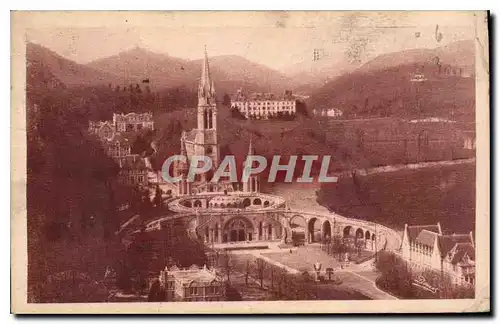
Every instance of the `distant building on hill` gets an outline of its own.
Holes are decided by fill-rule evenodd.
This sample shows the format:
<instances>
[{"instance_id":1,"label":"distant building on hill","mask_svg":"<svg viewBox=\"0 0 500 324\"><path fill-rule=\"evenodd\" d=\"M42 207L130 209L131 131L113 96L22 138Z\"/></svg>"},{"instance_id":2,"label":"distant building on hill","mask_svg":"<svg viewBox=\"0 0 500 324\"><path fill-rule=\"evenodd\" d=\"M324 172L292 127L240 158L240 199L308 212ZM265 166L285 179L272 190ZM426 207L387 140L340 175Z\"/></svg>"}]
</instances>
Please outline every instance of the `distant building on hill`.
<instances>
[{"instance_id":1,"label":"distant building on hill","mask_svg":"<svg viewBox=\"0 0 500 324\"><path fill-rule=\"evenodd\" d=\"M134 113L127 114L113 114L113 121L89 121L89 132L98 136L102 143L108 155L115 160L120 167L118 178L121 183L131 185L147 186L148 182L147 172L151 167L149 160L147 158L143 158L137 154L132 154L133 137L136 132L145 129L154 130L154 123L152 113L146 113L140 114Z\"/></svg>"},{"instance_id":2,"label":"distant building on hill","mask_svg":"<svg viewBox=\"0 0 500 324\"><path fill-rule=\"evenodd\" d=\"M154 130L154 125L153 116L151 112L141 113L116 114L113 114L113 122L118 132L133 131L139 131L143 129L147 129Z\"/></svg>"},{"instance_id":3,"label":"distant building on hill","mask_svg":"<svg viewBox=\"0 0 500 324\"><path fill-rule=\"evenodd\" d=\"M475 248L474 239L472 232L468 234L459 234L443 235L440 224L435 225L420 225L410 226L405 224L401 249L401 255L410 265L418 270L432 270L442 274L447 274L455 285L475 285Z\"/></svg>"},{"instance_id":4,"label":"distant building on hill","mask_svg":"<svg viewBox=\"0 0 500 324\"><path fill-rule=\"evenodd\" d=\"M104 141L103 140L103 144L109 156L115 159L118 159L122 157L131 156L131 146L132 144L130 139L122 134L119 133Z\"/></svg>"},{"instance_id":5,"label":"distant building on hill","mask_svg":"<svg viewBox=\"0 0 500 324\"><path fill-rule=\"evenodd\" d=\"M239 110L246 118L267 119L285 114L288 115L296 115L296 100L291 91L286 90L284 94L279 96L271 93L254 93L248 96L244 95L240 89L237 93L231 100L231 107Z\"/></svg>"},{"instance_id":6,"label":"distant building on hill","mask_svg":"<svg viewBox=\"0 0 500 324\"><path fill-rule=\"evenodd\" d=\"M471 150L475 150L476 148L476 136L475 131L463 131L463 148L466 149Z\"/></svg>"},{"instance_id":7,"label":"distant building on hill","mask_svg":"<svg viewBox=\"0 0 500 324\"><path fill-rule=\"evenodd\" d=\"M165 292L167 301L224 301L226 296L225 283L223 279L216 274L216 272L205 267L200 268L194 265L186 269L180 269L175 266L170 268L166 268L161 272L159 277L160 285Z\"/></svg>"},{"instance_id":8,"label":"distant building on hill","mask_svg":"<svg viewBox=\"0 0 500 324\"><path fill-rule=\"evenodd\" d=\"M315 116L332 117L339 117L343 115L343 112L340 110L336 108L332 108L330 109L313 109L313 111L312 111Z\"/></svg>"},{"instance_id":9,"label":"distant building on hill","mask_svg":"<svg viewBox=\"0 0 500 324\"><path fill-rule=\"evenodd\" d=\"M151 112L145 113L138 113L118 114L114 113L111 121L89 121L89 132L98 135L102 139L106 139L108 140L114 137L114 135L118 133L133 132L139 131L143 129L147 129L154 130L154 123L153 116Z\"/></svg>"},{"instance_id":10,"label":"distant building on hill","mask_svg":"<svg viewBox=\"0 0 500 324\"><path fill-rule=\"evenodd\" d=\"M418 73L412 75L410 81L413 82L423 82L427 81L427 79L424 74Z\"/></svg>"},{"instance_id":11,"label":"distant building on hill","mask_svg":"<svg viewBox=\"0 0 500 324\"><path fill-rule=\"evenodd\" d=\"M134 155L123 156L116 159L120 167L120 171L118 176L120 183L131 185L148 186L148 173L149 169L145 160L136 154L132 154Z\"/></svg>"}]
</instances>

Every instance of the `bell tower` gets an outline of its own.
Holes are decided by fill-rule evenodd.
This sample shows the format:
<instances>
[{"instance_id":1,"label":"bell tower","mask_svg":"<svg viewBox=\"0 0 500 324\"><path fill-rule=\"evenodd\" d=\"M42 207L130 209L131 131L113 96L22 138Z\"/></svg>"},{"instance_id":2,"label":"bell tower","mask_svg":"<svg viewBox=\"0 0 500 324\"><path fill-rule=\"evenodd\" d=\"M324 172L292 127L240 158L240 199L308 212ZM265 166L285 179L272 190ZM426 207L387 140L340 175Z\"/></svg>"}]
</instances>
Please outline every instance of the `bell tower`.
<instances>
[{"instance_id":1,"label":"bell tower","mask_svg":"<svg viewBox=\"0 0 500 324\"><path fill-rule=\"evenodd\" d=\"M205 47L204 59L202 65L202 70L201 77L198 88L197 126L196 147L197 145L196 154L210 157L212 160L212 165L214 170L219 166L219 149L217 131L217 115L216 96L214 84L210 74L210 70L207 52Z\"/></svg>"}]
</instances>

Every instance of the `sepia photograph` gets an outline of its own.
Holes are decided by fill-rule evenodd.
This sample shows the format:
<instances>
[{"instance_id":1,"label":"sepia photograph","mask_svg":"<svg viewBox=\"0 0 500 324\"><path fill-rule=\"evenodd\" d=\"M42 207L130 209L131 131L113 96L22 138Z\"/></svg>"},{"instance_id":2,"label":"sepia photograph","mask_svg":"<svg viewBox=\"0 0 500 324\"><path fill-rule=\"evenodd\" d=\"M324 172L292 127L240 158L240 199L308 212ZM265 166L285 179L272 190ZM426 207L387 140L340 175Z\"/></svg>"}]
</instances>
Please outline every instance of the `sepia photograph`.
<instances>
[{"instance_id":1,"label":"sepia photograph","mask_svg":"<svg viewBox=\"0 0 500 324\"><path fill-rule=\"evenodd\" d=\"M62 12L42 12L12 12L12 239L12 312L17 313L301 313L490 312L489 65L488 12L336 11Z\"/></svg>"}]
</instances>

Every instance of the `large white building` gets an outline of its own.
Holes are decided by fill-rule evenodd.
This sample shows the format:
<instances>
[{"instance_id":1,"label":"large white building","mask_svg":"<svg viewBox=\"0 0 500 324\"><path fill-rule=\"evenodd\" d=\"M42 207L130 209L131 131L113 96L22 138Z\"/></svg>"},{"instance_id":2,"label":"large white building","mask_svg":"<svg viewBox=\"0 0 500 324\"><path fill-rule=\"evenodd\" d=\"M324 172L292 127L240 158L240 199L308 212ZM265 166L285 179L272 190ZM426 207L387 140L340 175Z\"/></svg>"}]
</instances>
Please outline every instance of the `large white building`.
<instances>
[{"instance_id":1,"label":"large white building","mask_svg":"<svg viewBox=\"0 0 500 324\"><path fill-rule=\"evenodd\" d=\"M296 101L291 92L286 90L283 96L279 96L269 93L256 93L249 96L246 96L242 94L241 90L239 90L235 97L231 101L231 107L239 110L246 118L265 119L281 115L296 115Z\"/></svg>"},{"instance_id":2,"label":"large white building","mask_svg":"<svg viewBox=\"0 0 500 324\"><path fill-rule=\"evenodd\" d=\"M474 239L472 232L468 234L459 234L443 235L440 224L434 225L421 225L409 226L406 223L401 248L401 257L417 270L432 270L442 274L448 275L454 284L461 285L475 285L475 250Z\"/></svg>"}]
</instances>

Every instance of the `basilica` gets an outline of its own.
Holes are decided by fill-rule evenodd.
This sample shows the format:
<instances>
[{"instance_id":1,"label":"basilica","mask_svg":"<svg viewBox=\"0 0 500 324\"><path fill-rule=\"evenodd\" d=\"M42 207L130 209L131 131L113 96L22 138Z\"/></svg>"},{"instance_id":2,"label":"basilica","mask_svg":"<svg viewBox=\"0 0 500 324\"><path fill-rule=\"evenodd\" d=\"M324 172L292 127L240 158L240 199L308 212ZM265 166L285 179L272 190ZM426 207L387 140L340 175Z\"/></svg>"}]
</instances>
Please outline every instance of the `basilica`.
<instances>
[{"instance_id":1,"label":"basilica","mask_svg":"<svg viewBox=\"0 0 500 324\"><path fill-rule=\"evenodd\" d=\"M233 183L226 179L221 178L219 181L215 182L210 181L218 168L220 163L220 149L217 131L217 110L215 86L210 74L210 68L206 48L202 68L201 77L198 88L197 127L189 131L183 131L180 139L181 155L187 157L183 162L176 161L175 168L175 173L181 180L177 185L177 194L181 196L201 193L206 192L231 192L239 190L238 183ZM188 175L190 162L194 156L204 156L209 158L212 162L211 170L202 174L197 174L194 181L188 181ZM243 191L252 192L258 191L259 185L257 176L252 176L242 184ZM249 155L253 154L252 146L250 142Z\"/></svg>"}]
</instances>

